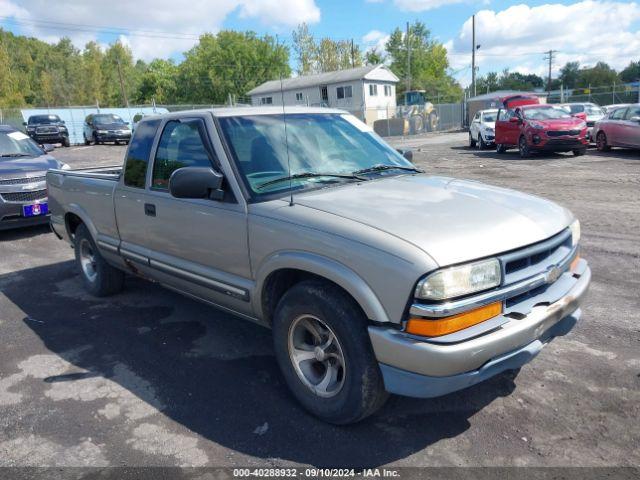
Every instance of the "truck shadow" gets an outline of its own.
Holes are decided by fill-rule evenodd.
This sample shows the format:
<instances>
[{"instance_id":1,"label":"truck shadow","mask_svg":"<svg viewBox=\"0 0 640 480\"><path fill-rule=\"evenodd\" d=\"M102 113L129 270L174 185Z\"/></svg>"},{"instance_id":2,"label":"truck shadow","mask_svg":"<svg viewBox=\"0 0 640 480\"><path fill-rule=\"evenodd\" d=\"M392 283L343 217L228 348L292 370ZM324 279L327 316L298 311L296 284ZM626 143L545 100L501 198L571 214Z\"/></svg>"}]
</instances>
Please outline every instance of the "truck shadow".
<instances>
[{"instance_id":1,"label":"truck shadow","mask_svg":"<svg viewBox=\"0 0 640 480\"><path fill-rule=\"evenodd\" d=\"M164 422L163 415L201 436L200 447L216 451L209 442L255 457L320 466L366 467L383 465L411 455L443 439L456 437L470 428L470 417L499 397L509 395L514 389L515 372L506 373L477 386L439 399L425 400L393 397L380 412L358 424L346 427L328 425L307 414L295 401L284 384L274 358L268 330L171 292L144 280L128 278L125 293L106 299L98 299L85 295L71 261L0 276L0 287L6 297L24 313L23 324L33 331L49 351L70 363L70 367L37 382L38 394L30 397L32 402L53 402L43 393L61 383L71 390L75 383L102 377L112 380L153 408L153 416L144 420ZM96 414L104 405L99 402L80 404L70 410L55 409L64 416L88 429L112 429L126 432L133 426L122 418L96 420ZM51 293L34 299L31 288L35 284L50 286ZM124 368L143 381L131 381L130 376L118 375ZM102 436L94 431L86 431L87 436Z\"/></svg>"}]
</instances>

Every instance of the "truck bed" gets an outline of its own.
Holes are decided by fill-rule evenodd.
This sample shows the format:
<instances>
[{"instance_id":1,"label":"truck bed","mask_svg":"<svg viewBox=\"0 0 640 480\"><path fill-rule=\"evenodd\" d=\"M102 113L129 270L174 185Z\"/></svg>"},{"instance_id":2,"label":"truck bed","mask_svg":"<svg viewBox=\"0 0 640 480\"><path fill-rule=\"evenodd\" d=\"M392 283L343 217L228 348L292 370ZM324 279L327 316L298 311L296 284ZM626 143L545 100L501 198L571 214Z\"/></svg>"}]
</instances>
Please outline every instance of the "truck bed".
<instances>
[{"instance_id":1,"label":"truck bed","mask_svg":"<svg viewBox=\"0 0 640 480\"><path fill-rule=\"evenodd\" d=\"M92 168L73 170L51 170L47 172L47 182L49 209L51 216L51 221L58 231L58 227L65 228L65 214L73 214L82 219L89 229L107 236L117 239L118 235L114 213L113 192L122 172L122 166L107 166L109 167Z\"/></svg>"}]
</instances>

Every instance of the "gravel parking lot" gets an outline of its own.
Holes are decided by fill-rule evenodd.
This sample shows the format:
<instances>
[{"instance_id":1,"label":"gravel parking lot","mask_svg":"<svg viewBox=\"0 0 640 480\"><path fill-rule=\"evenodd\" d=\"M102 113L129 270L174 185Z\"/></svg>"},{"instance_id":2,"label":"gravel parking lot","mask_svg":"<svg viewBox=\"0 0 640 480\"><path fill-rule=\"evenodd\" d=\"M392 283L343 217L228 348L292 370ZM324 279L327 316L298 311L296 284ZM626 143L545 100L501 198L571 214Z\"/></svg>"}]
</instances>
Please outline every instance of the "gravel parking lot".
<instances>
[{"instance_id":1,"label":"gravel parking lot","mask_svg":"<svg viewBox=\"0 0 640 480\"><path fill-rule=\"evenodd\" d=\"M273 356L269 331L139 279L128 278L125 293L104 300L86 295L74 269L72 250L43 227L0 233L0 466L267 466L271 465L358 466L640 466L640 212L640 152L617 150L604 155L592 150L584 157L560 154L520 160L515 151L503 155L466 148L466 132L393 141L398 146L415 148L415 162L431 174L474 179L541 195L569 207L583 222L583 256L590 261L594 275L582 322L567 336L554 341L529 365L469 389L433 401L393 397L378 414L354 426L341 428L323 424L305 413L287 391ZM121 163L125 147L107 145L58 149L53 154L75 168Z\"/></svg>"}]
</instances>

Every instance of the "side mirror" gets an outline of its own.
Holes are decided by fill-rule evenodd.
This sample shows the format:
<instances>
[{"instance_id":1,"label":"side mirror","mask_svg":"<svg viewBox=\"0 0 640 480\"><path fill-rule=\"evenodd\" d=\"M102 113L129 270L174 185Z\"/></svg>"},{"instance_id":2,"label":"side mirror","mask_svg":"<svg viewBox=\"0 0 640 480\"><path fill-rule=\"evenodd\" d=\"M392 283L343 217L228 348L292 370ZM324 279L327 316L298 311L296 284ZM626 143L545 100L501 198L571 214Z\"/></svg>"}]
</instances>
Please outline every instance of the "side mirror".
<instances>
[{"instance_id":1,"label":"side mirror","mask_svg":"<svg viewBox=\"0 0 640 480\"><path fill-rule=\"evenodd\" d=\"M587 117L586 113L582 112L581 112L571 115L584 121L588 120L587 119Z\"/></svg>"},{"instance_id":2,"label":"side mirror","mask_svg":"<svg viewBox=\"0 0 640 480\"><path fill-rule=\"evenodd\" d=\"M518 123L520 122L520 118L515 116L510 118L509 117L509 122L512 123Z\"/></svg>"},{"instance_id":3,"label":"side mirror","mask_svg":"<svg viewBox=\"0 0 640 480\"><path fill-rule=\"evenodd\" d=\"M410 150L397 149L397 150L404 158L413 163L413 152L414 151Z\"/></svg>"},{"instance_id":4,"label":"side mirror","mask_svg":"<svg viewBox=\"0 0 640 480\"><path fill-rule=\"evenodd\" d=\"M54 150L55 148L56 147L52 144L48 144L48 143L42 145L42 149L47 153L48 153Z\"/></svg>"},{"instance_id":5,"label":"side mirror","mask_svg":"<svg viewBox=\"0 0 640 480\"><path fill-rule=\"evenodd\" d=\"M27 126L27 122L23 121L22 124L23 126Z\"/></svg>"},{"instance_id":6,"label":"side mirror","mask_svg":"<svg viewBox=\"0 0 640 480\"><path fill-rule=\"evenodd\" d=\"M632 116L630 119L630 121L638 123L640 123L640 116Z\"/></svg>"},{"instance_id":7,"label":"side mirror","mask_svg":"<svg viewBox=\"0 0 640 480\"><path fill-rule=\"evenodd\" d=\"M224 196L224 192L221 188L224 176L211 168L205 167L184 167L174 171L170 177L169 182L169 190L172 195L177 198L222 200Z\"/></svg>"}]
</instances>

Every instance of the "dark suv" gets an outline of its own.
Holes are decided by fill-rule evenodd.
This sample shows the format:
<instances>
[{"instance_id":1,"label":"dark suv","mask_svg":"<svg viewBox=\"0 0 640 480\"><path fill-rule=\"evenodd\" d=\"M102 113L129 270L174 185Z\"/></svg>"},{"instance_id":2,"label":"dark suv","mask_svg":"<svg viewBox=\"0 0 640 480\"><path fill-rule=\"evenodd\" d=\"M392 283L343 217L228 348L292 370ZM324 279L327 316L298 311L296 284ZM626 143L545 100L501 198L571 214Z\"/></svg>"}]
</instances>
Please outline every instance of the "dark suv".
<instances>
[{"instance_id":1,"label":"dark suv","mask_svg":"<svg viewBox=\"0 0 640 480\"><path fill-rule=\"evenodd\" d=\"M29 117L27 122L22 122L26 129L26 133L35 141L40 144L51 143L60 143L66 147L70 147L69 133L64 121L62 121L58 115L42 114L44 115L33 115Z\"/></svg>"},{"instance_id":2,"label":"dark suv","mask_svg":"<svg viewBox=\"0 0 640 480\"><path fill-rule=\"evenodd\" d=\"M89 145L90 143L99 144L106 142L114 142L116 145L120 143L128 143L131 138L131 130L129 126L120 116L113 114L91 114L86 117L83 132L85 145Z\"/></svg>"}]
</instances>

